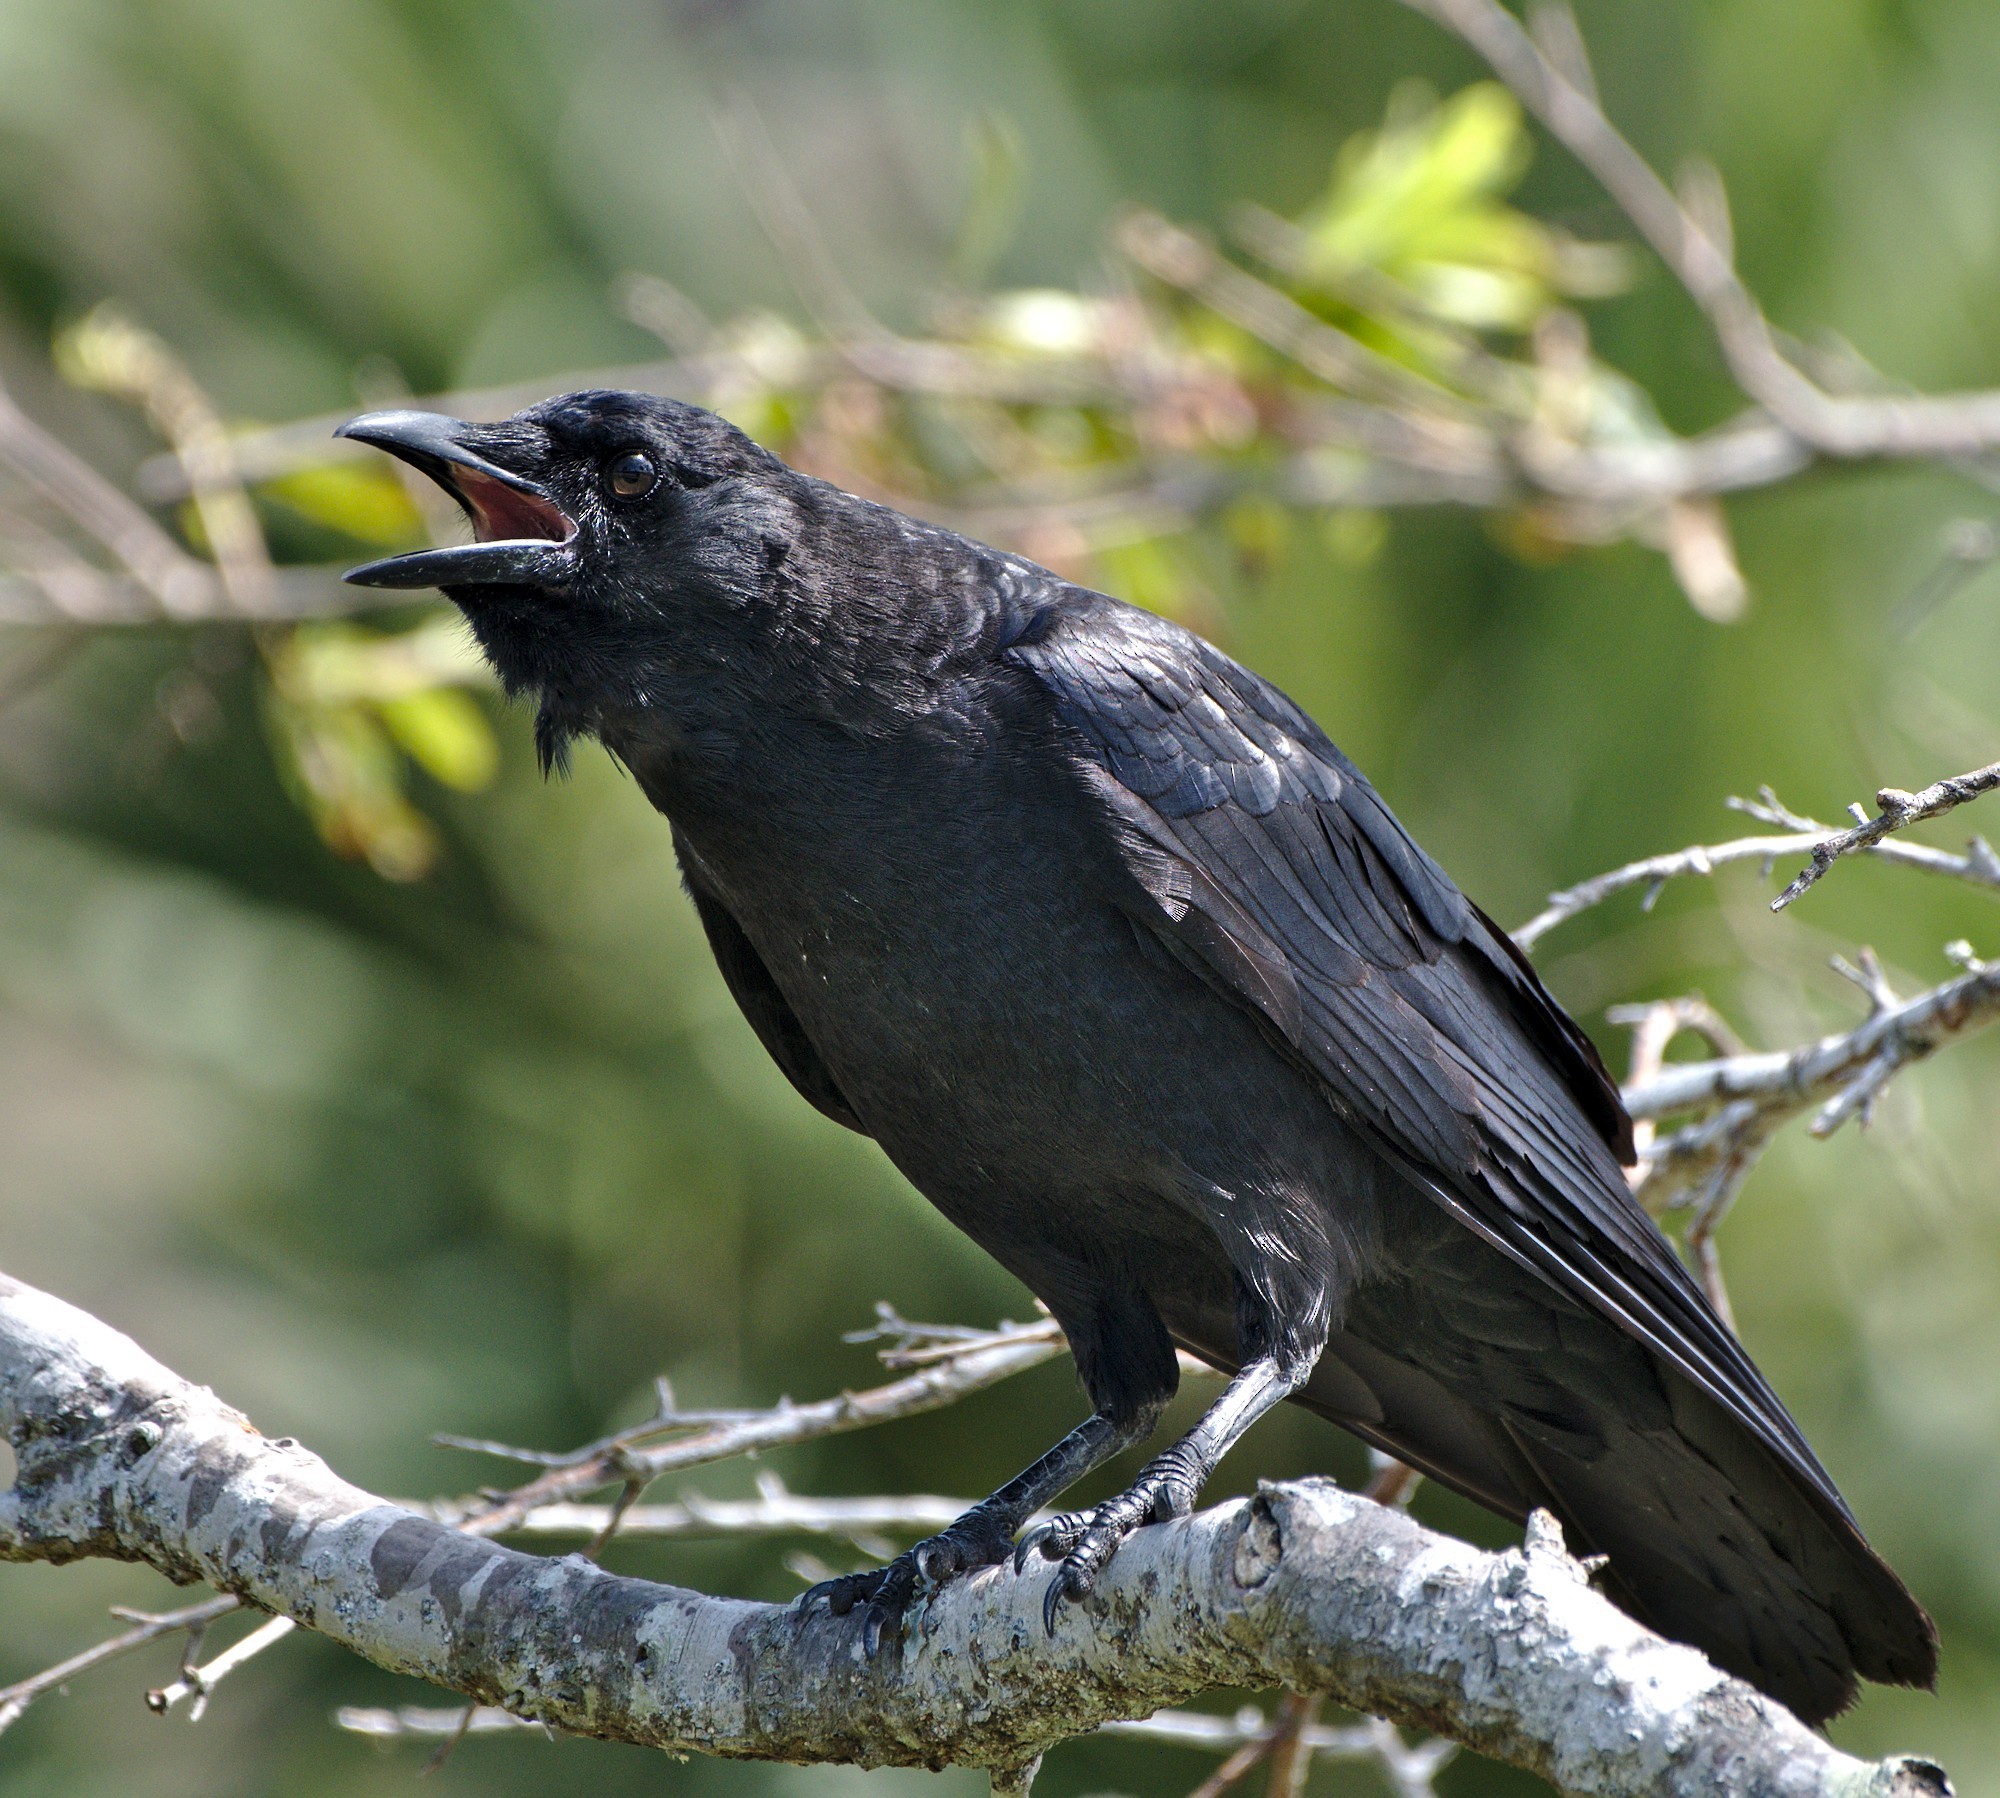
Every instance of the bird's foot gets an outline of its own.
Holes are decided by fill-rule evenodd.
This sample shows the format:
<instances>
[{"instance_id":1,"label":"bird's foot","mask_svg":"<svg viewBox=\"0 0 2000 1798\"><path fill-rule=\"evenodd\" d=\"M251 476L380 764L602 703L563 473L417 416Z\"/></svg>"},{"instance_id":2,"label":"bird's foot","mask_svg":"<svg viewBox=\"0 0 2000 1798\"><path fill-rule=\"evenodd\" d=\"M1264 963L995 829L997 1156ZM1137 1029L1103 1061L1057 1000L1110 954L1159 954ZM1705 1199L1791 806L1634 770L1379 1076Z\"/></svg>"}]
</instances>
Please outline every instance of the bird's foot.
<instances>
[{"instance_id":1,"label":"bird's foot","mask_svg":"<svg viewBox=\"0 0 2000 1798\"><path fill-rule=\"evenodd\" d=\"M1094 1588L1099 1574L1125 1537L1143 1524L1191 1514L1200 1484L1171 1450L1149 1463L1129 1489L1088 1512L1063 1513L1024 1534L1014 1552L1015 1570L1023 1570L1033 1552L1060 1564L1043 1598L1044 1625L1053 1636L1063 1603L1086 1598Z\"/></svg>"},{"instance_id":2,"label":"bird's foot","mask_svg":"<svg viewBox=\"0 0 2000 1798\"><path fill-rule=\"evenodd\" d=\"M908 1608L920 1594L927 1594L972 1570L1005 1562L1012 1550L1013 1523L977 1506L936 1535L926 1539L879 1568L833 1578L808 1588L796 1602L802 1613L821 1601L832 1615L844 1616L861 1607L862 1648L871 1660L884 1642L901 1636Z\"/></svg>"}]
</instances>

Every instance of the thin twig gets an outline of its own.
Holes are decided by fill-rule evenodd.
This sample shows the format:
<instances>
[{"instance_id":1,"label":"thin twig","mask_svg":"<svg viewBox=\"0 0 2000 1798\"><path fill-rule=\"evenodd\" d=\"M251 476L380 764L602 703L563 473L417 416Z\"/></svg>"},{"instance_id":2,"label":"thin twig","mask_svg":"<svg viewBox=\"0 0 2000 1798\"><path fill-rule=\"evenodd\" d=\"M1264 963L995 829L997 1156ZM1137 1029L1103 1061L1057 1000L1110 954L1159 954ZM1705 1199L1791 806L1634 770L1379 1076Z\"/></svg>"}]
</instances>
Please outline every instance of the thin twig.
<instances>
[{"instance_id":1,"label":"thin twig","mask_svg":"<svg viewBox=\"0 0 2000 1798\"><path fill-rule=\"evenodd\" d=\"M1300 1798L1313 1757L1306 1735L1316 1721L1324 1701L1320 1695L1287 1692L1281 1700L1274 1721L1266 1788L1268 1798Z\"/></svg>"},{"instance_id":2,"label":"thin twig","mask_svg":"<svg viewBox=\"0 0 2000 1798\"><path fill-rule=\"evenodd\" d=\"M197 1633L241 1606L234 1596L221 1596L166 1613L150 1614L115 1608L112 1615L132 1623L133 1627L12 1685L0 1689L0 1732L15 1722L37 1698L68 1683L74 1677L168 1635L182 1631Z\"/></svg>"},{"instance_id":3,"label":"thin twig","mask_svg":"<svg viewBox=\"0 0 2000 1798\"><path fill-rule=\"evenodd\" d=\"M21 410L9 393L0 386L0 463L6 464L88 536L109 551L159 613L179 619L213 612L218 589L213 570L185 551L146 512Z\"/></svg>"},{"instance_id":4,"label":"thin twig","mask_svg":"<svg viewBox=\"0 0 2000 1798\"><path fill-rule=\"evenodd\" d=\"M177 355L161 339L110 309L102 306L69 333L66 342L71 374L80 382L118 396L142 408L184 470L189 493L214 560L227 610L252 618L270 613L273 567L260 522L246 492L229 435L215 407Z\"/></svg>"},{"instance_id":5,"label":"thin twig","mask_svg":"<svg viewBox=\"0 0 2000 1798\"><path fill-rule=\"evenodd\" d=\"M1055 1357L1067 1347L1052 1323L1043 1331L1015 1329L994 1333L994 1340L965 1342L957 1354L883 1386L804 1405L785 1403L767 1412L730 1414L668 1442L646 1446L645 1436L683 1427L675 1415L662 1416L608 1441L579 1463L557 1466L499 1499L479 1495L433 1511L469 1534L490 1535L512 1530L538 1507L620 1481L648 1483L669 1472L821 1438L936 1409Z\"/></svg>"},{"instance_id":6,"label":"thin twig","mask_svg":"<svg viewBox=\"0 0 2000 1798\"><path fill-rule=\"evenodd\" d=\"M1642 1087L1660 1073L1673 1040L1684 1031L1700 1032L1719 1056L1747 1053L1746 1046L1708 1002L1696 995L1606 1008L1606 1019L1610 1024L1630 1026L1634 1031L1626 1086ZM1636 1189L1645 1177L1645 1159L1656 1134L1656 1121L1650 1118L1634 1119L1635 1163L1627 1174Z\"/></svg>"},{"instance_id":7,"label":"thin twig","mask_svg":"<svg viewBox=\"0 0 2000 1798\"><path fill-rule=\"evenodd\" d=\"M1300 1731L1300 1742L1317 1758L1373 1761L1381 1767L1402 1798L1429 1798L1436 1775L1456 1752L1456 1745L1443 1738L1426 1738L1414 1745L1406 1744L1394 1726L1372 1717L1356 1725L1336 1727L1314 1724ZM1113 1722L1100 1726L1099 1734L1215 1751L1232 1750L1257 1741L1270 1727L1264 1715L1256 1706L1245 1706L1232 1716L1177 1710L1161 1711L1148 1718Z\"/></svg>"},{"instance_id":8,"label":"thin twig","mask_svg":"<svg viewBox=\"0 0 2000 1798\"><path fill-rule=\"evenodd\" d=\"M444 1708L407 1706L394 1709L343 1705L333 1713L334 1726L349 1733L384 1742L417 1739L455 1739L467 1734L506 1733L530 1733L550 1739L553 1733L546 1726L493 1706Z\"/></svg>"},{"instance_id":9,"label":"thin twig","mask_svg":"<svg viewBox=\"0 0 2000 1798\"><path fill-rule=\"evenodd\" d=\"M1905 1002L1875 1001L1869 1017L1852 1030L1786 1051L1737 1055L1667 1067L1624 1090L1626 1109L1636 1119L1658 1119L1688 1111L1711 1113L1649 1144L1644 1156L1646 1175L1638 1190L1654 1210L1707 1206L1718 1215L1740 1181L1742 1168L1780 1123L1809 1110L1817 1110L1811 1133L1824 1138L1850 1118L1863 1119L1894 1075L1949 1042L2000 1020L2000 966L1960 953L1965 973Z\"/></svg>"},{"instance_id":10,"label":"thin twig","mask_svg":"<svg viewBox=\"0 0 2000 1798\"><path fill-rule=\"evenodd\" d=\"M1842 458L1883 457L1965 458L2000 448L2000 391L1933 396L1876 395L1857 397L1828 394L1783 353L1763 311L1733 265L1719 181L1703 183L1705 220L1679 199L1602 112L1584 69L1580 36L1570 31L1562 68L1497 0L1403 0L1465 41L1596 179L1706 315L1735 381L1788 431L1818 454Z\"/></svg>"},{"instance_id":11,"label":"thin twig","mask_svg":"<svg viewBox=\"0 0 2000 1798\"><path fill-rule=\"evenodd\" d=\"M1398 418L1408 423L1411 412L1449 419L1463 418L1474 410L1466 401L1314 314L1285 293L1228 262L1204 239L1142 208L1127 214L1114 233L1118 249L1151 275L1183 291L1292 360L1317 379L1371 401L1405 408Z\"/></svg>"},{"instance_id":12,"label":"thin twig","mask_svg":"<svg viewBox=\"0 0 2000 1798\"><path fill-rule=\"evenodd\" d=\"M1370 1478L1362 1490L1363 1496L1383 1505L1406 1508L1424 1477L1414 1468L1379 1450L1370 1448Z\"/></svg>"},{"instance_id":13,"label":"thin twig","mask_svg":"<svg viewBox=\"0 0 2000 1798\"><path fill-rule=\"evenodd\" d=\"M1877 796L1885 815L1844 830L1789 812L1766 786L1757 800L1729 799L1728 806L1765 822L1785 825L1784 833L1743 837L1643 858L1551 894L1542 910L1511 933L1521 948L1531 949L1554 928L1616 894L1642 887L1642 908L1649 911L1670 879L1711 875L1722 866L1754 861L1768 871L1778 860L1801 853L1811 856L1810 878L1803 874L1771 907L1779 910L1843 855L1859 852L2000 893L2000 857L1984 839L1975 837L1963 854L1884 839L1909 824L1935 816L2000 785L2000 763L1992 767L1937 783L1917 795L1886 788ZM1893 809L1907 800L1910 809Z\"/></svg>"},{"instance_id":14,"label":"thin twig","mask_svg":"<svg viewBox=\"0 0 2000 1798\"><path fill-rule=\"evenodd\" d=\"M1264 1725L1253 1737L1234 1749L1215 1770L1189 1794L1189 1798L1220 1798L1233 1789L1270 1756L1277 1743L1280 1724L1273 1722Z\"/></svg>"},{"instance_id":15,"label":"thin twig","mask_svg":"<svg viewBox=\"0 0 2000 1798\"><path fill-rule=\"evenodd\" d=\"M1840 856L1876 848L1888 836L1915 823L1939 816L2000 786L2000 761L1985 767L1940 780L1916 793L1886 786L1875 794L1880 813L1870 819L1857 807L1851 808L1859 820L1853 827L1830 836L1812 848L1809 864L1771 904L1772 911L1782 910L1815 884ZM1982 840L1976 840L1965 861L1979 868L1979 877L2000 886L2000 860Z\"/></svg>"},{"instance_id":16,"label":"thin twig","mask_svg":"<svg viewBox=\"0 0 2000 1798\"><path fill-rule=\"evenodd\" d=\"M943 1529L969 1509L972 1501L933 1495L833 1498L804 1497L793 1494L767 1469L758 1475L758 1497L747 1500L719 1500L688 1492L677 1503L631 1504L619 1517L617 1534L624 1539L754 1538L801 1535L848 1540L871 1535L926 1535ZM597 1537L612 1519L613 1505L552 1502L527 1513L507 1533L514 1536Z\"/></svg>"},{"instance_id":17,"label":"thin twig","mask_svg":"<svg viewBox=\"0 0 2000 1798\"><path fill-rule=\"evenodd\" d=\"M191 1699L190 1720L198 1722L215 1687L241 1665L291 1634L298 1626L289 1616L274 1616L217 1656L200 1666L184 1665L180 1677L166 1686L149 1691L146 1696L147 1708L163 1716L184 1699Z\"/></svg>"}]
</instances>

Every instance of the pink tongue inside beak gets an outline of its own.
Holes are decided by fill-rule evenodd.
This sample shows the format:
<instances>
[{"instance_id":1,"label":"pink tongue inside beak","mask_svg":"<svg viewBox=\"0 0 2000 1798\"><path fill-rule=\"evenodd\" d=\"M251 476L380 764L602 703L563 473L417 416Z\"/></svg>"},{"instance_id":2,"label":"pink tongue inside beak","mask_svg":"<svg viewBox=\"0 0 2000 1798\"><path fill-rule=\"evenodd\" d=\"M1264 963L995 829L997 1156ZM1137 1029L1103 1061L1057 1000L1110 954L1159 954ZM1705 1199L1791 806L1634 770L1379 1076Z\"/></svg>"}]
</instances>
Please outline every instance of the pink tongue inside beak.
<instances>
[{"instance_id":1,"label":"pink tongue inside beak","mask_svg":"<svg viewBox=\"0 0 2000 1798\"><path fill-rule=\"evenodd\" d=\"M462 465L451 469L451 480L474 513L475 536L481 541L540 539L561 543L575 535L575 525L560 509L534 495L519 490Z\"/></svg>"}]
</instances>

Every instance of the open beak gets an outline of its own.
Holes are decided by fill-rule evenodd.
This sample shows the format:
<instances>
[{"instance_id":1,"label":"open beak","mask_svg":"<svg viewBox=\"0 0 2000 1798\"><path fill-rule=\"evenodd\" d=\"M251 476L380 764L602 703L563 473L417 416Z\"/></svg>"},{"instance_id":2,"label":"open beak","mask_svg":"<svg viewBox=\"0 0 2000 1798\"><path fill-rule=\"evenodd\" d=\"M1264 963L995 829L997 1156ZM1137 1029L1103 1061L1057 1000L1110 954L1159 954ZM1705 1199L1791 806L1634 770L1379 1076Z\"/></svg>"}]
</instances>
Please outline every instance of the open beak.
<instances>
[{"instance_id":1,"label":"open beak","mask_svg":"<svg viewBox=\"0 0 2000 1798\"><path fill-rule=\"evenodd\" d=\"M434 479L461 503L474 527L477 541L464 545L431 549L371 562L347 571L343 578L353 584L396 589L503 584L560 585L574 572L577 525L539 485L499 467L463 441L480 427L449 417L409 409L369 413L346 422L334 433L387 450Z\"/></svg>"}]
</instances>

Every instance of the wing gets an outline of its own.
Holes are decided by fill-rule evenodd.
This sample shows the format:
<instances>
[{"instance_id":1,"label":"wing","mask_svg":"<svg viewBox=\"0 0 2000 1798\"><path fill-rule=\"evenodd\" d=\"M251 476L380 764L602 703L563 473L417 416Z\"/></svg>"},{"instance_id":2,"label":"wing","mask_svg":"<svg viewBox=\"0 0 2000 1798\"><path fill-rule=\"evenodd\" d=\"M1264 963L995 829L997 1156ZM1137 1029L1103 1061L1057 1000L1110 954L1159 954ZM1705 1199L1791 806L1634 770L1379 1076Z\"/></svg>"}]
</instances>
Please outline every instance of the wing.
<instances>
[{"instance_id":1,"label":"wing","mask_svg":"<svg viewBox=\"0 0 2000 1798\"><path fill-rule=\"evenodd\" d=\"M1125 904L1201 977L1262 1016L1269 1035L1319 1079L1334 1104L1458 1220L1524 1268L1608 1318L1664 1358L1767 1443L1843 1519L1848 1512L1788 1415L1627 1187L1619 1164L1632 1156L1631 1126L1598 1054L1512 945L1408 835L1355 767L1284 694L1175 625L1097 595L1066 603L1006 653L1046 687L1129 884Z\"/></svg>"},{"instance_id":2,"label":"wing","mask_svg":"<svg viewBox=\"0 0 2000 1798\"><path fill-rule=\"evenodd\" d=\"M699 859L676 831L675 842L685 886L693 902L726 986L764 1047L798 1092L826 1116L862 1134L870 1134L852 1109L751 942L711 886L703 879Z\"/></svg>"}]
</instances>

